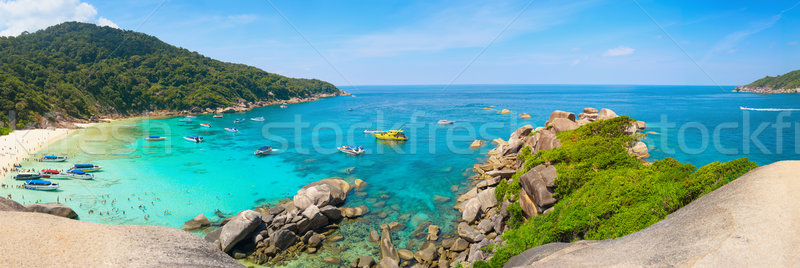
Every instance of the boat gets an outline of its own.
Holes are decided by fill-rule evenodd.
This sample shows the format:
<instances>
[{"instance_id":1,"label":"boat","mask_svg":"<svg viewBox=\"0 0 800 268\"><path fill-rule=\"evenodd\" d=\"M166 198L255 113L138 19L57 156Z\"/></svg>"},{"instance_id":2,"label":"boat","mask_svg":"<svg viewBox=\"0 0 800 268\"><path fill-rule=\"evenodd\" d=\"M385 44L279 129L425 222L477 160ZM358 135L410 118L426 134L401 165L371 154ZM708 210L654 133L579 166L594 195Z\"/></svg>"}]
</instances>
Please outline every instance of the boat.
<instances>
[{"instance_id":1,"label":"boat","mask_svg":"<svg viewBox=\"0 0 800 268\"><path fill-rule=\"evenodd\" d=\"M187 116L185 117L187 118L196 118L196 116L189 115Z\"/></svg>"},{"instance_id":2,"label":"boat","mask_svg":"<svg viewBox=\"0 0 800 268\"><path fill-rule=\"evenodd\" d=\"M353 108L348 108L348 111L353 111Z\"/></svg>"},{"instance_id":3,"label":"boat","mask_svg":"<svg viewBox=\"0 0 800 268\"><path fill-rule=\"evenodd\" d=\"M63 162L67 160L67 157L62 157L50 155L46 155L39 159L40 162Z\"/></svg>"},{"instance_id":4,"label":"boat","mask_svg":"<svg viewBox=\"0 0 800 268\"><path fill-rule=\"evenodd\" d=\"M270 146L264 146L258 149L254 152L254 155L259 156L265 155L268 154L273 151L273 148Z\"/></svg>"},{"instance_id":5,"label":"boat","mask_svg":"<svg viewBox=\"0 0 800 268\"><path fill-rule=\"evenodd\" d=\"M379 139L385 140L404 141L408 140L407 135L406 137L402 130L387 130L389 131L384 131L377 133L373 133L374 136Z\"/></svg>"},{"instance_id":6,"label":"boat","mask_svg":"<svg viewBox=\"0 0 800 268\"><path fill-rule=\"evenodd\" d=\"M232 123L236 124L240 122L245 121L244 119L240 118L233 121L235 122Z\"/></svg>"},{"instance_id":7,"label":"boat","mask_svg":"<svg viewBox=\"0 0 800 268\"><path fill-rule=\"evenodd\" d=\"M24 189L50 191L58 189L60 186L59 184L44 180L27 180L23 185Z\"/></svg>"},{"instance_id":8,"label":"boat","mask_svg":"<svg viewBox=\"0 0 800 268\"><path fill-rule=\"evenodd\" d=\"M236 128L223 128L227 131L229 132L236 133L240 131Z\"/></svg>"},{"instance_id":9,"label":"boat","mask_svg":"<svg viewBox=\"0 0 800 268\"><path fill-rule=\"evenodd\" d=\"M166 139L166 137L158 136L148 136L148 137L144 139L147 141L162 141Z\"/></svg>"},{"instance_id":10,"label":"boat","mask_svg":"<svg viewBox=\"0 0 800 268\"><path fill-rule=\"evenodd\" d=\"M74 170L78 170L86 172L93 172L98 171L103 168L102 167L98 165L90 164L76 164L70 169Z\"/></svg>"},{"instance_id":11,"label":"boat","mask_svg":"<svg viewBox=\"0 0 800 268\"><path fill-rule=\"evenodd\" d=\"M223 118L223 116L221 115L214 115L213 118Z\"/></svg>"},{"instance_id":12,"label":"boat","mask_svg":"<svg viewBox=\"0 0 800 268\"><path fill-rule=\"evenodd\" d=\"M20 173L16 175L15 174L14 179L19 180L29 180L38 179L42 177L42 175L37 173Z\"/></svg>"},{"instance_id":13,"label":"boat","mask_svg":"<svg viewBox=\"0 0 800 268\"><path fill-rule=\"evenodd\" d=\"M57 170L47 169L45 169L40 172L42 178L58 179L62 179L69 178L69 174L67 173L63 173Z\"/></svg>"},{"instance_id":14,"label":"boat","mask_svg":"<svg viewBox=\"0 0 800 268\"><path fill-rule=\"evenodd\" d=\"M249 119L253 121L261 122L265 121L265 118L263 117L257 117Z\"/></svg>"},{"instance_id":15,"label":"boat","mask_svg":"<svg viewBox=\"0 0 800 268\"><path fill-rule=\"evenodd\" d=\"M359 155L365 152L365 151L362 147L358 146L342 146L337 148L340 151L346 153L346 154L356 156L354 155Z\"/></svg>"},{"instance_id":16,"label":"boat","mask_svg":"<svg viewBox=\"0 0 800 268\"><path fill-rule=\"evenodd\" d=\"M86 180L95 178L94 177L94 175L81 170L71 169L67 171L67 176L70 178L77 179L81 179Z\"/></svg>"},{"instance_id":17,"label":"boat","mask_svg":"<svg viewBox=\"0 0 800 268\"><path fill-rule=\"evenodd\" d=\"M286 108L289 106L285 105L281 105L280 108Z\"/></svg>"},{"instance_id":18,"label":"boat","mask_svg":"<svg viewBox=\"0 0 800 268\"><path fill-rule=\"evenodd\" d=\"M212 126L208 123L201 123L200 126L208 128L209 128Z\"/></svg>"},{"instance_id":19,"label":"boat","mask_svg":"<svg viewBox=\"0 0 800 268\"><path fill-rule=\"evenodd\" d=\"M184 117L184 118L177 120L180 122L192 122L193 120L192 118L188 117Z\"/></svg>"},{"instance_id":20,"label":"boat","mask_svg":"<svg viewBox=\"0 0 800 268\"><path fill-rule=\"evenodd\" d=\"M204 140L202 136L185 136L184 138L185 140L197 143L203 142Z\"/></svg>"},{"instance_id":21,"label":"boat","mask_svg":"<svg viewBox=\"0 0 800 268\"><path fill-rule=\"evenodd\" d=\"M448 120L440 120L436 123L440 125L446 125L455 123L453 122L455 121Z\"/></svg>"},{"instance_id":22,"label":"boat","mask_svg":"<svg viewBox=\"0 0 800 268\"><path fill-rule=\"evenodd\" d=\"M382 130L364 130L363 133L367 134L371 134L385 132Z\"/></svg>"}]
</instances>

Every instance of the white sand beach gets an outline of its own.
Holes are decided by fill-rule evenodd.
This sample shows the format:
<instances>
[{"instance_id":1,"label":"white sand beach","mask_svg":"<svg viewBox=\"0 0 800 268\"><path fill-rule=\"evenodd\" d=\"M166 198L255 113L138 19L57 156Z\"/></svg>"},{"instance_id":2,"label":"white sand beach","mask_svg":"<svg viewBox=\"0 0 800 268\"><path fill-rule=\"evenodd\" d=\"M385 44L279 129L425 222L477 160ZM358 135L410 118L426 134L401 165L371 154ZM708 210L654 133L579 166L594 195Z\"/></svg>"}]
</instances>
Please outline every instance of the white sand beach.
<instances>
[{"instance_id":1,"label":"white sand beach","mask_svg":"<svg viewBox=\"0 0 800 268\"><path fill-rule=\"evenodd\" d=\"M21 162L37 151L50 144L68 135L71 131L70 129L60 128L54 129L41 129L17 130L5 136L0 136L0 176L4 176L13 169L13 164Z\"/></svg>"}]
</instances>

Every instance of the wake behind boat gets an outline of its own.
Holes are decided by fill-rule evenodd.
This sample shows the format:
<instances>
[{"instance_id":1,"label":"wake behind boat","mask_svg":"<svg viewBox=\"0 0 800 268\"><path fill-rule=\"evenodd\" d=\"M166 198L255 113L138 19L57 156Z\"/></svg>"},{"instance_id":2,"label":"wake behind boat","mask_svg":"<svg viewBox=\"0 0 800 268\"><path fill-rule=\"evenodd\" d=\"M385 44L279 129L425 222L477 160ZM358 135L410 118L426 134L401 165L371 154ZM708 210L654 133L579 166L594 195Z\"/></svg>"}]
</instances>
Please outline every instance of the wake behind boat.
<instances>
[{"instance_id":1,"label":"wake behind boat","mask_svg":"<svg viewBox=\"0 0 800 268\"><path fill-rule=\"evenodd\" d=\"M62 157L50 155L46 155L39 159L39 162L63 162L67 160L67 157Z\"/></svg>"},{"instance_id":2,"label":"wake behind boat","mask_svg":"<svg viewBox=\"0 0 800 268\"><path fill-rule=\"evenodd\" d=\"M185 140L197 143L203 142L204 140L202 136L185 136L184 138Z\"/></svg>"},{"instance_id":3,"label":"wake behind boat","mask_svg":"<svg viewBox=\"0 0 800 268\"><path fill-rule=\"evenodd\" d=\"M23 185L24 189L50 191L57 190L60 186L59 184L44 180L27 180Z\"/></svg>"},{"instance_id":4,"label":"wake behind boat","mask_svg":"<svg viewBox=\"0 0 800 268\"><path fill-rule=\"evenodd\" d=\"M337 148L340 151L349 155L355 156L364 153L365 151L362 147L358 146L341 146Z\"/></svg>"}]
</instances>

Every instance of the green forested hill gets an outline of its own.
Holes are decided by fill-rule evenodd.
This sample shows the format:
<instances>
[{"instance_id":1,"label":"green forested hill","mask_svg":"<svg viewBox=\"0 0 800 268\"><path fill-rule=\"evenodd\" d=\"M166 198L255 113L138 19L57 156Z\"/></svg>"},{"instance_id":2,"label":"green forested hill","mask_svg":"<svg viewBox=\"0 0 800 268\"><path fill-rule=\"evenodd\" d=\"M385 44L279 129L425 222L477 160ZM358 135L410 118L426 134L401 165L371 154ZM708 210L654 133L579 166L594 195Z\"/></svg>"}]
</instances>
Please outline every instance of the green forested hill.
<instances>
[{"instance_id":1,"label":"green forested hill","mask_svg":"<svg viewBox=\"0 0 800 268\"><path fill-rule=\"evenodd\" d=\"M335 93L339 91L333 84L318 80L289 78L246 65L221 62L187 50L170 45L146 34L83 23L67 22L32 33L24 33L16 37L0 37L0 107L3 111L0 115L0 120L5 123L9 120L7 111L16 110L21 124L37 122L46 114L57 114L69 118L88 118L93 115L114 114L128 115L155 110L182 110L195 108L212 108L230 106L241 100L254 102L310 96L319 93Z\"/></svg>"},{"instance_id":2,"label":"green forested hill","mask_svg":"<svg viewBox=\"0 0 800 268\"><path fill-rule=\"evenodd\" d=\"M737 86L736 91L745 92L774 93L796 93L800 87L800 70L796 70L782 75L774 76L767 76L744 86L738 87Z\"/></svg>"}]
</instances>

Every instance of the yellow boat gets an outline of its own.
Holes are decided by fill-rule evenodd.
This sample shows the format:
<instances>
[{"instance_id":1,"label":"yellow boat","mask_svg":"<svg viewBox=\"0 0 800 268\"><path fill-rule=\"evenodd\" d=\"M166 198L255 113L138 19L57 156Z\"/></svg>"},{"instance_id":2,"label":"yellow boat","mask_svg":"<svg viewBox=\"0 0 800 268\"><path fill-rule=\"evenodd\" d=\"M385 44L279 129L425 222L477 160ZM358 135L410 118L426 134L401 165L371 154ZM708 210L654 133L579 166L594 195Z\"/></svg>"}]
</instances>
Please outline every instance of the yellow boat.
<instances>
[{"instance_id":1,"label":"yellow boat","mask_svg":"<svg viewBox=\"0 0 800 268\"><path fill-rule=\"evenodd\" d=\"M166 139L166 137L156 136L149 136L144 140L151 141L162 141Z\"/></svg>"},{"instance_id":2,"label":"yellow boat","mask_svg":"<svg viewBox=\"0 0 800 268\"><path fill-rule=\"evenodd\" d=\"M390 130L388 131L384 131L377 133L373 133L374 136L379 139L386 140L390 140L403 141L408 140L408 137L404 134L402 130Z\"/></svg>"}]
</instances>

